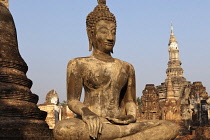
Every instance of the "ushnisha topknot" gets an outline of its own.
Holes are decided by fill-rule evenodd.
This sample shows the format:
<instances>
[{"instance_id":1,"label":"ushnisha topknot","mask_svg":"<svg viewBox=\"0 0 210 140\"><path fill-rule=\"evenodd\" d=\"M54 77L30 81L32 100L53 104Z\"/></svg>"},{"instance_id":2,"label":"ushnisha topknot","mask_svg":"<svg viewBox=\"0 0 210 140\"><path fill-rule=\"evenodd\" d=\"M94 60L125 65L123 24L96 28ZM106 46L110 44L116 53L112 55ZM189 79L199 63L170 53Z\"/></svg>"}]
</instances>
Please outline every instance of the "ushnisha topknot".
<instances>
[{"instance_id":1,"label":"ushnisha topknot","mask_svg":"<svg viewBox=\"0 0 210 140\"><path fill-rule=\"evenodd\" d=\"M97 0L98 2L98 4L105 4L106 6L106 0Z\"/></svg>"},{"instance_id":2,"label":"ushnisha topknot","mask_svg":"<svg viewBox=\"0 0 210 140\"><path fill-rule=\"evenodd\" d=\"M95 26L96 23L101 20L105 20L114 22L116 25L116 19L114 15L115 14L112 14L109 10L108 6L106 4L106 0L97 0L98 2L98 4L91 13L89 13L86 19L86 27L88 34L92 34L94 32ZM92 49L92 44L89 48L90 52Z\"/></svg>"}]
</instances>

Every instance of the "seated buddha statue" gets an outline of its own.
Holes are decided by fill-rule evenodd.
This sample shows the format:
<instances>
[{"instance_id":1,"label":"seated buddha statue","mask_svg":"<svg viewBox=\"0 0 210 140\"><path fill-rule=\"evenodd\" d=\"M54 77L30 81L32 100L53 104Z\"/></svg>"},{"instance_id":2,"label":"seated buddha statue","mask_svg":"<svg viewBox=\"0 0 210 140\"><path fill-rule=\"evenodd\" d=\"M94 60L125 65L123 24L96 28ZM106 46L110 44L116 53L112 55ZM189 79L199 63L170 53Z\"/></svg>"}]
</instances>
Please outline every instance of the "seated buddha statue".
<instances>
[{"instance_id":1,"label":"seated buddha statue","mask_svg":"<svg viewBox=\"0 0 210 140\"><path fill-rule=\"evenodd\" d=\"M93 11L87 17L86 23L89 42L89 49L92 50L92 54L87 57L76 58L69 61L67 68L67 98L68 106L76 115L76 117L71 119L63 120L57 123L54 129L54 137L58 140L85 140L98 139L103 140L116 139L139 140L147 139L151 140L155 139L166 140L175 138L178 132L177 124L165 121L146 121L136 122L136 101L135 78L135 74L134 67L129 63L112 57L113 49L116 39L116 20L114 15L110 12L105 0L98 0L98 4ZM83 87L85 93L84 97L84 102L80 101L82 90Z\"/></svg>"}]
</instances>

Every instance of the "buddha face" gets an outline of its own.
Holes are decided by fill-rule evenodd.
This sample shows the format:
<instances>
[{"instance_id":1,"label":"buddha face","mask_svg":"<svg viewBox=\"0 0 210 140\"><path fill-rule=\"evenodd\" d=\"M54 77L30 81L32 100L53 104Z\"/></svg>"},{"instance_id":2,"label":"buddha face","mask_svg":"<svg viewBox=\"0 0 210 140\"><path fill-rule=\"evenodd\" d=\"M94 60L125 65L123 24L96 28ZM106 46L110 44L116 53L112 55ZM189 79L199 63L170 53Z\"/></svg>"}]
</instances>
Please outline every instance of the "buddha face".
<instances>
[{"instance_id":1,"label":"buddha face","mask_svg":"<svg viewBox=\"0 0 210 140\"><path fill-rule=\"evenodd\" d=\"M96 49L100 51L105 53L109 53L112 52L113 48L115 44L116 38L116 27L115 23L111 21L102 20L98 22L97 21L95 28L95 33L92 38L94 49Z\"/></svg>"}]
</instances>

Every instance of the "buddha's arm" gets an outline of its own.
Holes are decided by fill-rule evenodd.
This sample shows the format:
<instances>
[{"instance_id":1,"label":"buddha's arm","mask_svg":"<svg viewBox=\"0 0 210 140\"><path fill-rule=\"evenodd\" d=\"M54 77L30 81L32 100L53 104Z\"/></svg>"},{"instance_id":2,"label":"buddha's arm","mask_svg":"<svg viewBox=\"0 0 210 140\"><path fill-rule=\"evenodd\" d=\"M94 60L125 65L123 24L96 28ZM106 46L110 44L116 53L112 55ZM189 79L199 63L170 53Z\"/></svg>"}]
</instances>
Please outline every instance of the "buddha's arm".
<instances>
[{"instance_id":1,"label":"buddha's arm","mask_svg":"<svg viewBox=\"0 0 210 140\"><path fill-rule=\"evenodd\" d=\"M136 118L136 103L135 105L136 99L136 89L135 76L135 72L133 67L132 65L130 66L129 75L128 84L126 93L124 103L125 101L125 107L126 115L129 115L133 116L135 122Z\"/></svg>"},{"instance_id":2,"label":"buddha's arm","mask_svg":"<svg viewBox=\"0 0 210 140\"><path fill-rule=\"evenodd\" d=\"M135 73L134 69L132 65L131 64L129 70L129 74L128 83L126 88L126 92L123 99L121 105L121 109L122 107L125 111L125 115L120 117L121 118L106 118L108 119L114 123L119 124L128 124L136 121L136 106L135 102L136 98L135 79Z\"/></svg>"},{"instance_id":3,"label":"buddha's arm","mask_svg":"<svg viewBox=\"0 0 210 140\"><path fill-rule=\"evenodd\" d=\"M70 61L67 67L67 100L69 108L75 113L79 115L82 115L82 108L86 106L81 102L80 101L82 90L82 79L79 73L79 69L77 65L79 65L78 64L75 59L74 59Z\"/></svg>"},{"instance_id":4,"label":"buddha's arm","mask_svg":"<svg viewBox=\"0 0 210 140\"><path fill-rule=\"evenodd\" d=\"M82 90L82 86L81 67L74 59L70 61L67 68L67 100L69 108L75 113L81 116L82 116L82 120L88 125L89 131L90 136L95 139L96 138L97 138L99 133L101 133L102 129L102 124L99 118L96 114L91 111L81 102L80 101Z\"/></svg>"}]
</instances>

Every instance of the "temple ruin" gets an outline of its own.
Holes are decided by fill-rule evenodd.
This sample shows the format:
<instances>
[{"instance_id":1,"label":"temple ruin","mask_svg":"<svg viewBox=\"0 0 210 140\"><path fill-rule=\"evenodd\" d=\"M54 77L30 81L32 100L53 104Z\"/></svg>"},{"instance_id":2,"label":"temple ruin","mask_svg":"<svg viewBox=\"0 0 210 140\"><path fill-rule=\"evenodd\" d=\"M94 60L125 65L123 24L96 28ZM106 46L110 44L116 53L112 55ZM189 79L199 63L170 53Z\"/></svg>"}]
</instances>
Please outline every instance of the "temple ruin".
<instances>
[{"instance_id":1,"label":"temple ruin","mask_svg":"<svg viewBox=\"0 0 210 140\"><path fill-rule=\"evenodd\" d=\"M140 105L140 113L141 111L140 116L141 114L140 118L145 119L153 120L158 119L160 119L160 114L159 116L160 112L159 103L159 98L157 93L157 89L155 88L154 84L147 84L144 90L143 91L143 96L141 97L142 105L141 107Z\"/></svg>"},{"instance_id":2,"label":"temple ruin","mask_svg":"<svg viewBox=\"0 0 210 140\"><path fill-rule=\"evenodd\" d=\"M61 103L60 105L58 93L54 90L52 90L47 93L45 102L43 104L39 104L38 106L40 110L47 112L47 116L45 120L49 126L50 129L54 129L56 123L61 120L65 119L74 118L74 113L70 110L66 104L62 105Z\"/></svg>"},{"instance_id":3,"label":"temple ruin","mask_svg":"<svg viewBox=\"0 0 210 140\"><path fill-rule=\"evenodd\" d=\"M180 135L185 135L195 133L196 129L203 126L207 126L209 121L210 116L209 109L210 109L208 101L208 92L207 94L206 89L202 84L202 82L196 82L190 83L192 82L186 80L183 75L184 70L182 69L181 64L182 64L179 58L179 50L178 43L175 38L173 26L171 24L171 32L169 41L168 45L169 47L168 51L169 55L168 67L166 71L167 77L164 82L160 85L152 88L152 93L151 90L151 86L146 85L145 89L143 90L143 94L141 98L142 105L140 108L140 115L142 119L156 119L158 118L162 120L168 120L173 121L178 123L180 127ZM153 112L155 116L157 117L150 117ZM155 106L156 110L154 112L153 109ZM147 93L150 91L150 94Z\"/></svg>"}]
</instances>

